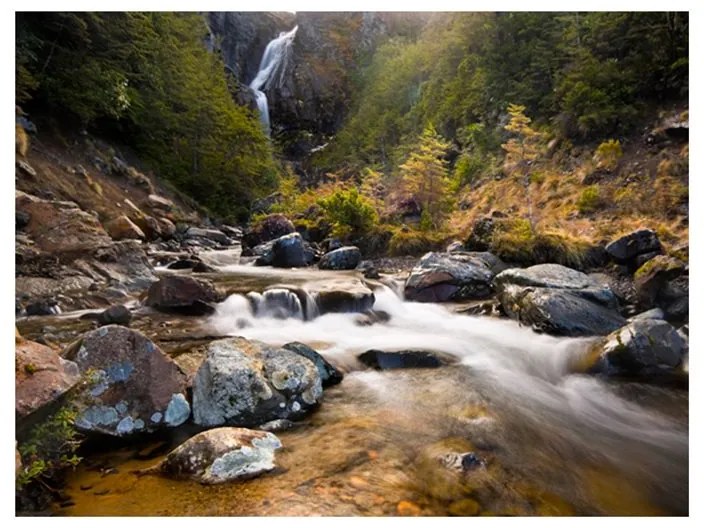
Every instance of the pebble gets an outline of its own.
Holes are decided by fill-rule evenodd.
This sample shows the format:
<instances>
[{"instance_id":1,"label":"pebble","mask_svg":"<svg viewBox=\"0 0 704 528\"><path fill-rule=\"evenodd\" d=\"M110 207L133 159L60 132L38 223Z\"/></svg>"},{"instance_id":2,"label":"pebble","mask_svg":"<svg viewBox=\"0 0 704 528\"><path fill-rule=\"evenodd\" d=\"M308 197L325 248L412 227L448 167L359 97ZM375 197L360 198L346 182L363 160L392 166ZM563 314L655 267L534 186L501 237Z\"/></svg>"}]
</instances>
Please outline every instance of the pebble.
<instances>
[{"instance_id":1,"label":"pebble","mask_svg":"<svg viewBox=\"0 0 704 528\"><path fill-rule=\"evenodd\" d=\"M399 502L396 509L399 516L417 516L421 515L421 510L419 506L412 502L403 500Z\"/></svg>"}]
</instances>

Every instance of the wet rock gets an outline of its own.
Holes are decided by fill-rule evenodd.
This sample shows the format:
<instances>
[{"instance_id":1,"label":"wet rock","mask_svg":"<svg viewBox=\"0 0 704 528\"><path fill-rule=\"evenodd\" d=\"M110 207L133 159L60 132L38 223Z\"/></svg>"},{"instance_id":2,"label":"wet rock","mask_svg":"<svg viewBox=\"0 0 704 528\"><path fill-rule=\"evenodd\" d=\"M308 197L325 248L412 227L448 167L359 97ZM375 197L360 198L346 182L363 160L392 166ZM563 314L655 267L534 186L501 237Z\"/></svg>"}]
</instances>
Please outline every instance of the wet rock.
<instances>
[{"instance_id":1,"label":"wet rock","mask_svg":"<svg viewBox=\"0 0 704 528\"><path fill-rule=\"evenodd\" d=\"M17 418L24 418L54 402L71 389L80 381L80 375L78 367L74 362L62 358L52 349L41 344L19 338L15 347L15 406Z\"/></svg>"},{"instance_id":2,"label":"wet rock","mask_svg":"<svg viewBox=\"0 0 704 528\"><path fill-rule=\"evenodd\" d=\"M120 304L121 305L113 305L98 315L97 321L102 326L115 324L117 325L128 326L132 318L132 315L129 309L125 306Z\"/></svg>"},{"instance_id":3,"label":"wet rock","mask_svg":"<svg viewBox=\"0 0 704 528\"><path fill-rule=\"evenodd\" d=\"M366 260L358 264L357 270L362 272L363 276L368 279L380 279L380 274L378 270L372 261Z\"/></svg>"},{"instance_id":4,"label":"wet rock","mask_svg":"<svg viewBox=\"0 0 704 528\"><path fill-rule=\"evenodd\" d=\"M649 253L662 253L662 246L655 231L648 229L643 229L631 233L609 243L606 247L606 251L613 260L620 264L630 264L637 256Z\"/></svg>"},{"instance_id":5,"label":"wet rock","mask_svg":"<svg viewBox=\"0 0 704 528\"><path fill-rule=\"evenodd\" d=\"M509 284L503 287L497 296L504 311L508 316L532 327L535 331L564 336L582 336L605 335L625 324L625 319L612 307L601 303L587 290L523 287Z\"/></svg>"},{"instance_id":6,"label":"wet rock","mask_svg":"<svg viewBox=\"0 0 704 528\"><path fill-rule=\"evenodd\" d=\"M480 299L490 296L492 292L491 284L495 274L488 259L485 255L494 255L479 253L431 253L424 255L413 269L406 281L404 289L406 298L413 301L424 302L442 302L451 300Z\"/></svg>"},{"instance_id":7,"label":"wet rock","mask_svg":"<svg viewBox=\"0 0 704 528\"><path fill-rule=\"evenodd\" d=\"M427 351L412 350L392 351L369 350L356 357L365 365L378 370L384 370L408 368L437 368L452 362L448 356L433 352Z\"/></svg>"},{"instance_id":8,"label":"wet rock","mask_svg":"<svg viewBox=\"0 0 704 528\"><path fill-rule=\"evenodd\" d=\"M230 238L230 239L237 240L241 239L243 236L243 232L240 228L222 224L218 228L219 230Z\"/></svg>"},{"instance_id":9,"label":"wet rock","mask_svg":"<svg viewBox=\"0 0 704 528\"><path fill-rule=\"evenodd\" d=\"M597 344L595 348L599 355L599 359L593 371L609 374L645 376L664 373L670 373L680 366L688 351L688 343L678 332L674 327L665 321L653 319L635 320L606 337L601 343Z\"/></svg>"},{"instance_id":10,"label":"wet rock","mask_svg":"<svg viewBox=\"0 0 704 528\"><path fill-rule=\"evenodd\" d=\"M207 264L201 261L197 261L194 265L192 269L193 273L213 273L217 271L214 267Z\"/></svg>"},{"instance_id":11,"label":"wet rock","mask_svg":"<svg viewBox=\"0 0 704 528\"><path fill-rule=\"evenodd\" d=\"M474 516L478 514L480 510L480 506L478 502L473 499L469 498L465 498L457 501L452 502L448 508L448 511L451 516Z\"/></svg>"},{"instance_id":12,"label":"wet rock","mask_svg":"<svg viewBox=\"0 0 704 528\"><path fill-rule=\"evenodd\" d=\"M396 511L399 516L421 516L422 512L421 508L416 504L412 502L403 500L405 501L401 501L397 504Z\"/></svg>"},{"instance_id":13,"label":"wet rock","mask_svg":"<svg viewBox=\"0 0 704 528\"><path fill-rule=\"evenodd\" d=\"M190 407L185 397L186 387L186 377L179 367L150 340L139 332L112 324L87 333L65 350L65 357L76 362L82 373L91 372L92 384L81 397L83 408L75 426L83 430L99 432L114 436L123 436L181 425L189 418Z\"/></svg>"},{"instance_id":14,"label":"wet rock","mask_svg":"<svg viewBox=\"0 0 704 528\"><path fill-rule=\"evenodd\" d=\"M216 303L222 301L222 295L208 282L187 276L169 275L163 277L157 282L151 285L147 294L146 305L161 311L169 312L173 311L188 315L206 315L214 312L214 308L211 303Z\"/></svg>"},{"instance_id":15,"label":"wet rock","mask_svg":"<svg viewBox=\"0 0 704 528\"><path fill-rule=\"evenodd\" d=\"M560 335L574 336L605 335L626 323L625 319L617 312L617 300L609 286L586 274L557 264L541 264L523 269L515 268L504 271L497 275L494 282L502 308L508 316L532 327L537 331Z\"/></svg>"},{"instance_id":16,"label":"wet rock","mask_svg":"<svg viewBox=\"0 0 704 528\"><path fill-rule=\"evenodd\" d=\"M31 218L30 214L24 211L16 211L15 216L15 227L18 231L22 229L28 225Z\"/></svg>"},{"instance_id":17,"label":"wet rock","mask_svg":"<svg viewBox=\"0 0 704 528\"><path fill-rule=\"evenodd\" d=\"M445 467L453 471L464 472L486 467L486 462L478 456L475 452L459 453L451 452L453 453L447 453L438 457L438 462Z\"/></svg>"},{"instance_id":18,"label":"wet rock","mask_svg":"<svg viewBox=\"0 0 704 528\"><path fill-rule=\"evenodd\" d=\"M206 426L231 425L251 426L277 419L294 419L302 416L319 402L322 395L321 379L315 364L308 359L288 350L241 338L232 338L211 342L207 347L206 356L193 381L193 406L194 420L197 424Z\"/></svg>"},{"instance_id":19,"label":"wet rock","mask_svg":"<svg viewBox=\"0 0 704 528\"><path fill-rule=\"evenodd\" d=\"M26 306L25 311L28 316L38 316L57 315L61 313L58 301L55 299L42 299L30 303Z\"/></svg>"},{"instance_id":20,"label":"wet rock","mask_svg":"<svg viewBox=\"0 0 704 528\"><path fill-rule=\"evenodd\" d=\"M263 431L272 432L276 432L288 430L297 427L301 423L297 424L289 420L283 419L276 419L261 425L258 429Z\"/></svg>"},{"instance_id":21,"label":"wet rock","mask_svg":"<svg viewBox=\"0 0 704 528\"><path fill-rule=\"evenodd\" d=\"M146 237L143 231L125 215L121 215L105 224L105 229L113 240L135 239L144 240Z\"/></svg>"},{"instance_id":22,"label":"wet rock","mask_svg":"<svg viewBox=\"0 0 704 528\"><path fill-rule=\"evenodd\" d=\"M369 310L368 312L362 313L355 317L355 324L359 326L370 326L374 324L383 323L388 322L391 318L390 314L384 311L378 310Z\"/></svg>"},{"instance_id":23,"label":"wet rock","mask_svg":"<svg viewBox=\"0 0 704 528\"><path fill-rule=\"evenodd\" d=\"M321 246L325 252L332 252L345 246L338 238L327 238L322 241Z\"/></svg>"},{"instance_id":24,"label":"wet rock","mask_svg":"<svg viewBox=\"0 0 704 528\"><path fill-rule=\"evenodd\" d=\"M218 484L231 481L251 478L275 468L275 450L282 446L280 440L270 432L258 431L240 428L223 427L203 432L191 438L171 452L155 469L169 477L190 479L205 484Z\"/></svg>"},{"instance_id":25,"label":"wet rock","mask_svg":"<svg viewBox=\"0 0 704 528\"><path fill-rule=\"evenodd\" d=\"M167 265L167 268L171 270L176 270L193 269L198 262L197 260L193 259L180 259Z\"/></svg>"},{"instance_id":26,"label":"wet rock","mask_svg":"<svg viewBox=\"0 0 704 528\"><path fill-rule=\"evenodd\" d=\"M355 269L361 260L361 253L358 247L352 246L345 246L331 251L325 254L320 261L318 265L320 269L339 270L348 270Z\"/></svg>"},{"instance_id":27,"label":"wet rock","mask_svg":"<svg viewBox=\"0 0 704 528\"><path fill-rule=\"evenodd\" d=\"M208 239L223 245L231 245L232 241L228 236L221 231L216 229L206 229L191 227L186 231L185 236L187 238L203 238Z\"/></svg>"},{"instance_id":28,"label":"wet rock","mask_svg":"<svg viewBox=\"0 0 704 528\"><path fill-rule=\"evenodd\" d=\"M358 280L353 280L339 281L329 280L323 282L309 285L309 292L314 297L321 315L328 313L359 313L371 310L375 301L374 293L368 287Z\"/></svg>"},{"instance_id":29,"label":"wet rock","mask_svg":"<svg viewBox=\"0 0 704 528\"><path fill-rule=\"evenodd\" d=\"M312 361L316 367L320 376L323 388L340 383L343 378L343 374L331 364L322 356L316 351L310 347L300 342L294 342L283 345L283 348L293 352Z\"/></svg>"},{"instance_id":30,"label":"wet rock","mask_svg":"<svg viewBox=\"0 0 704 528\"><path fill-rule=\"evenodd\" d=\"M275 267L289 268L292 267L304 267L307 263L304 248L303 240L298 232L283 236L273 241L272 250L271 265Z\"/></svg>"}]
</instances>

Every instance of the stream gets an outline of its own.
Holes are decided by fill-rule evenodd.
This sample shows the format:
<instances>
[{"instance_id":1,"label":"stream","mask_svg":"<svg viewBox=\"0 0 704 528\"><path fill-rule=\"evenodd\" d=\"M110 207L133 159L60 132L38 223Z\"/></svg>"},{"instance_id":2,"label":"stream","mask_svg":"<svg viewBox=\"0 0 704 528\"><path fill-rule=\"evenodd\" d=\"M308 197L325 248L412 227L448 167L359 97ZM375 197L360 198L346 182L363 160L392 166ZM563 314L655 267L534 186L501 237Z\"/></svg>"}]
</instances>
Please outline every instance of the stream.
<instances>
[{"instance_id":1,"label":"stream","mask_svg":"<svg viewBox=\"0 0 704 528\"><path fill-rule=\"evenodd\" d=\"M375 288L374 309L388 313L391 319L362 327L354 313L332 313L314 317L306 307L283 318L281 313L253 312L245 293L284 283L311 291L315 283L362 279L356 272L289 270L225 264L206 276L232 293L210 317L180 317L137 309L132 326L152 338L166 352L177 357L189 348L180 340L219 335L237 335L277 345L298 341L308 344L346 374L341 384L325 389L322 405L293 429L276 433L285 446L276 453L277 470L251 480L213 486L132 473L156 464L169 450L197 432L192 426L134 441L88 442L82 451L83 461L68 477L65 492L71 499L55 507L56 515L235 515L688 515L688 391L677 388L572 373L592 340L539 335L511 320L455 313L456 306L403 301L395 277L366 282ZM369 349L434 351L454 358L450 365L432 369L370 370L358 361L356 356ZM48 328L59 336L78 335L88 323L65 313L60 316L19 320L18 329L32 339ZM464 472L438 462L448 453L474 453L480 463Z\"/></svg>"}]
</instances>

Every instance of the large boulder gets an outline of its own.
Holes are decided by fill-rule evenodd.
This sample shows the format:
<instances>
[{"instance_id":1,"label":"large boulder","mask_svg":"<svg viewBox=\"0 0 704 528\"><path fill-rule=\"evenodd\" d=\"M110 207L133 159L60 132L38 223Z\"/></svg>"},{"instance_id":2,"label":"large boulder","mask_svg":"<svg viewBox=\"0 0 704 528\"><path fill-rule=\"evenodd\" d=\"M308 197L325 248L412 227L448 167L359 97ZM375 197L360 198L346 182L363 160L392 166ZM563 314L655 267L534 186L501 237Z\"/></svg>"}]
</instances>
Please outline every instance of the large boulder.
<instances>
[{"instance_id":1,"label":"large boulder","mask_svg":"<svg viewBox=\"0 0 704 528\"><path fill-rule=\"evenodd\" d=\"M489 253L439 253L431 252L424 255L410 273L406 281L404 290L407 300L422 302L442 302L452 300L481 299L489 297L492 292L492 281L500 264L499 259Z\"/></svg>"},{"instance_id":2,"label":"large boulder","mask_svg":"<svg viewBox=\"0 0 704 528\"><path fill-rule=\"evenodd\" d=\"M316 351L310 347L300 342L292 342L283 345L283 348L293 352L312 361L316 367L320 376L323 388L340 383L343 379L343 374Z\"/></svg>"},{"instance_id":3,"label":"large boulder","mask_svg":"<svg viewBox=\"0 0 704 528\"><path fill-rule=\"evenodd\" d=\"M339 270L348 270L355 269L361 260L361 253L358 247L352 246L344 246L326 253L321 259L318 265L320 269Z\"/></svg>"},{"instance_id":4,"label":"large boulder","mask_svg":"<svg viewBox=\"0 0 704 528\"><path fill-rule=\"evenodd\" d=\"M150 432L166 427L173 427L183 424L190 416L190 407L186 399L186 377L179 367L149 339L140 332L112 324L87 333L66 349L64 356L77 364L81 372L90 374L92 384L81 397L82 409L75 425L83 430L98 432L114 436L125 436L135 433Z\"/></svg>"},{"instance_id":5,"label":"large boulder","mask_svg":"<svg viewBox=\"0 0 704 528\"><path fill-rule=\"evenodd\" d=\"M607 374L645 376L671 373L681 365L688 352L688 342L674 327L665 321L657 319L641 319L634 321L610 334L601 342L595 346L595 350L598 355L598 359L593 370Z\"/></svg>"},{"instance_id":6,"label":"large boulder","mask_svg":"<svg viewBox=\"0 0 704 528\"><path fill-rule=\"evenodd\" d=\"M372 290L364 284L361 280L355 279L347 280L327 280L309 284L307 286L308 292L315 301L320 315L328 313L359 313L366 312L372 309L375 302L375 296Z\"/></svg>"},{"instance_id":7,"label":"large boulder","mask_svg":"<svg viewBox=\"0 0 704 528\"><path fill-rule=\"evenodd\" d=\"M243 241L246 246L252 248L266 242L271 241L285 235L295 232L295 226L290 220L283 215L279 214L272 214L259 221L251 228L244 233L243 237Z\"/></svg>"},{"instance_id":8,"label":"large boulder","mask_svg":"<svg viewBox=\"0 0 704 528\"><path fill-rule=\"evenodd\" d=\"M105 224L105 229L113 240L135 239L144 240L146 237L143 231L125 215L121 215Z\"/></svg>"},{"instance_id":9,"label":"large boulder","mask_svg":"<svg viewBox=\"0 0 704 528\"><path fill-rule=\"evenodd\" d=\"M301 417L318 403L322 395L322 382L314 362L292 351L241 338L230 338L211 342L206 348L206 356L193 381L193 408L194 420L197 424L205 426L233 425L246 426L258 425L276 419L293 419Z\"/></svg>"},{"instance_id":10,"label":"large boulder","mask_svg":"<svg viewBox=\"0 0 704 528\"><path fill-rule=\"evenodd\" d=\"M494 283L503 310L510 317L530 326L537 331L558 335L575 336L605 335L625 324L625 319L618 313L616 297L608 286L581 272L556 264L541 264L524 269L515 268L503 271L496 276Z\"/></svg>"},{"instance_id":11,"label":"large boulder","mask_svg":"<svg viewBox=\"0 0 704 528\"><path fill-rule=\"evenodd\" d=\"M80 373L77 365L73 362L60 357L55 351L44 345L34 342L17 338L15 356L15 395L16 419L24 418L56 401L80 381Z\"/></svg>"},{"instance_id":12,"label":"large boulder","mask_svg":"<svg viewBox=\"0 0 704 528\"><path fill-rule=\"evenodd\" d=\"M275 450L283 446L280 441L273 433L240 428L224 427L203 432L191 438L168 454L164 460L153 469L173 478L194 480L202 484L215 484L251 478L275 468Z\"/></svg>"},{"instance_id":13,"label":"large boulder","mask_svg":"<svg viewBox=\"0 0 704 528\"><path fill-rule=\"evenodd\" d=\"M292 233L283 236L275 240L272 245L272 250L271 265L275 267L287 268L294 267L304 267L307 263L303 240L299 233Z\"/></svg>"},{"instance_id":14,"label":"large boulder","mask_svg":"<svg viewBox=\"0 0 704 528\"><path fill-rule=\"evenodd\" d=\"M222 295L207 281L195 279L189 276L173 275L162 276L159 281L151 285L147 293L146 305L165 312L176 312L188 315L203 315L213 313L215 309L212 303L216 303L222 301Z\"/></svg>"},{"instance_id":15,"label":"large boulder","mask_svg":"<svg viewBox=\"0 0 704 528\"><path fill-rule=\"evenodd\" d=\"M168 212L174 209L175 206L173 201L159 195L154 194L150 194L148 197L148 203L152 208L163 211Z\"/></svg>"},{"instance_id":16,"label":"large boulder","mask_svg":"<svg viewBox=\"0 0 704 528\"><path fill-rule=\"evenodd\" d=\"M620 264L632 264L638 256L650 253L657 254L662 252L662 246L655 231L648 229L641 229L619 238L606 245L605 250L614 261Z\"/></svg>"}]
</instances>

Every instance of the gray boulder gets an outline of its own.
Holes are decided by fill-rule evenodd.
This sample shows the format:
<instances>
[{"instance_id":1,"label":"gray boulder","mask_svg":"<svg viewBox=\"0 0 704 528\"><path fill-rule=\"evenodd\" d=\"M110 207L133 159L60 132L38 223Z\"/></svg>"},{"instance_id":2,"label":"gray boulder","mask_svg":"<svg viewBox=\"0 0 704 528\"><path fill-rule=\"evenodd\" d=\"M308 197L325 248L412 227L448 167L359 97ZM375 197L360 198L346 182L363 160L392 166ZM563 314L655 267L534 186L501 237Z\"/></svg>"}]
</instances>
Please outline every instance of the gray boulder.
<instances>
[{"instance_id":1,"label":"gray boulder","mask_svg":"<svg viewBox=\"0 0 704 528\"><path fill-rule=\"evenodd\" d=\"M128 326L132 318L132 315L130 311L126 306L120 304L111 306L98 315L97 321L102 326L114 324Z\"/></svg>"},{"instance_id":2,"label":"gray boulder","mask_svg":"<svg viewBox=\"0 0 704 528\"><path fill-rule=\"evenodd\" d=\"M206 348L206 356L193 381L193 406L194 420L197 424L205 426L234 425L253 426L277 419L288 419L301 417L318 403L322 395L321 378L313 362L292 351L241 338L230 338L211 342Z\"/></svg>"},{"instance_id":3,"label":"gray boulder","mask_svg":"<svg viewBox=\"0 0 704 528\"><path fill-rule=\"evenodd\" d=\"M321 259L318 265L320 269L339 270L348 270L355 269L361 260L361 252L356 246L344 246L326 253Z\"/></svg>"},{"instance_id":4,"label":"gray boulder","mask_svg":"<svg viewBox=\"0 0 704 528\"><path fill-rule=\"evenodd\" d=\"M510 317L530 326L537 331L556 335L575 336L606 335L626 323L625 319L618 313L616 297L608 286L581 272L556 264L541 264L524 269L513 268L499 273L494 280L494 285L498 293L498 298L505 313Z\"/></svg>"},{"instance_id":5,"label":"gray boulder","mask_svg":"<svg viewBox=\"0 0 704 528\"><path fill-rule=\"evenodd\" d=\"M406 281L404 291L407 299L420 302L442 302L452 300L481 299L489 297L493 291L492 280L502 265L501 260L489 253L439 253L431 252L424 255L410 273Z\"/></svg>"},{"instance_id":6,"label":"gray boulder","mask_svg":"<svg viewBox=\"0 0 704 528\"><path fill-rule=\"evenodd\" d=\"M361 313L372 309L375 301L375 296L372 290L358 279L350 279L344 280L327 280L314 283L308 283L307 288L309 293L315 301L320 315L328 313Z\"/></svg>"},{"instance_id":7,"label":"gray boulder","mask_svg":"<svg viewBox=\"0 0 704 528\"><path fill-rule=\"evenodd\" d=\"M280 441L273 433L239 428L223 427L203 432L191 438L168 454L164 460L150 471L156 471L173 478L194 480L203 484L215 484L251 478L275 468L275 450L283 446Z\"/></svg>"},{"instance_id":8,"label":"gray boulder","mask_svg":"<svg viewBox=\"0 0 704 528\"><path fill-rule=\"evenodd\" d=\"M179 367L149 339L139 332L112 324L87 333L66 349L63 356L75 362L82 373L89 373L92 382L80 399L82 407L81 413L76 421L76 426L82 430L99 432L114 436L122 436L182 425L190 416L190 407L186 399L186 377Z\"/></svg>"},{"instance_id":9,"label":"gray boulder","mask_svg":"<svg viewBox=\"0 0 704 528\"><path fill-rule=\"evenodd\" d=\"M593 370L609 374L626 375L649 375L663 373L671 373L681 365L688 352L688 344L686 339L671 325L665 321L653 319L635 320L606 337L596 348L599 354L599 360Z\"/></svg>"},{"instance_id":10,"label":"gray boulder","mask_svg":"<svg viewBox=\"0 0 704 528\"><path fill-rule=\"evenodd\" d=\"M192 227L186 231L185 236L187 238L203 238L208 239L223 245L231 245L232 241L226 234L219 230L215 229L207 229Z\"/></svg>"},{"instance_id":11,"label":"gray boulder","mask_svg":"<svg viewBox=\"0 0 704 528\"><path fill-rule=\"evenodd\" d=\"M303 267L307 264L303 241L302 237L297 233L292 233L283 236L275 240L272 245L272 260L271 265L275 267L289 268L292 267Z\"/></svg>"}]
</instances>

